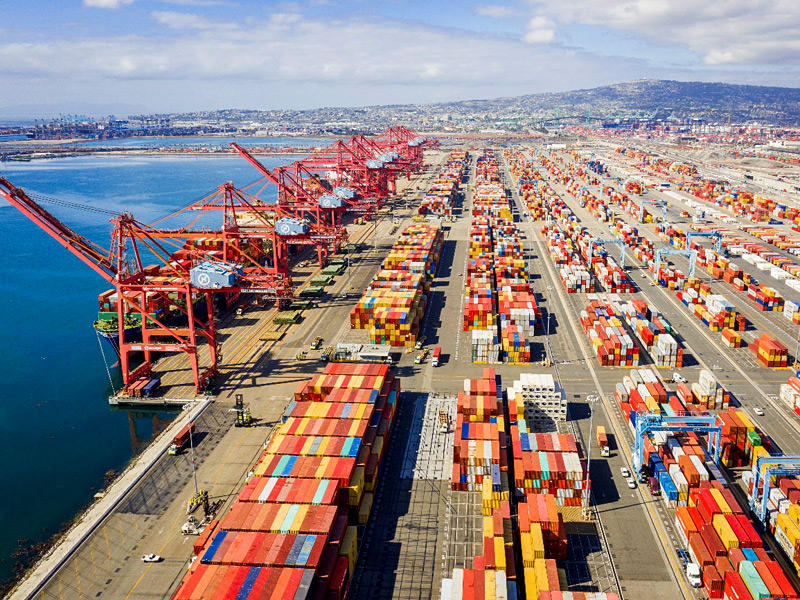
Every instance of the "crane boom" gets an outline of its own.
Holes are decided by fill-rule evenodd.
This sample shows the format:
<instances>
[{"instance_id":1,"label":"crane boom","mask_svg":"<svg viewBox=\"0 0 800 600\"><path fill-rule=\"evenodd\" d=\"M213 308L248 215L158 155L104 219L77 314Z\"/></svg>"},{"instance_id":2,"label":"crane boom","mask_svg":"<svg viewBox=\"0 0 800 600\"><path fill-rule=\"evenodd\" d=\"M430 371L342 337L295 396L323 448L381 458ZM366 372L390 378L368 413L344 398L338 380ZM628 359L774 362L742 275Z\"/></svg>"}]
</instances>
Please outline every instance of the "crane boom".
<instances>
[{"instance_id":1,"label":"crane boom","mask_svg":"<svg viewBox=\"0 0 800 600\"><path fill-rule=\"evenodd\" d=\"M75 232L64 224L53 215L29 197L24 190L15 186L7 180L0 176L0 194L28 218L81 260L108 281L113 283L118 275L118 267L113 261L111 252L103 249L86 238Z\"/></svg>"}]
</instances>

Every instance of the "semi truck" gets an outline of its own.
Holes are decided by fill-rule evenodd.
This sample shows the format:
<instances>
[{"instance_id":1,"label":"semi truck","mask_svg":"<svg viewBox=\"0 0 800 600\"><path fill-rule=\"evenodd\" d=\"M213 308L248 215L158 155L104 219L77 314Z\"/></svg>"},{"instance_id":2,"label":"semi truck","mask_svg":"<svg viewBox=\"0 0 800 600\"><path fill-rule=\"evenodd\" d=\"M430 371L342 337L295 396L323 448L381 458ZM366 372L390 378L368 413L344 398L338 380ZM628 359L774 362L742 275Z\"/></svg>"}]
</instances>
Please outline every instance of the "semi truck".
<instances>
[{"instance_id":1,"label":"semi truck","mask_svg":"<svg viewBox=\"0 0 800 600\"><path fill-rule=\"evenodd\" d=\"M605 426L597 426L597 441L600 451L602 457L610 457L610 452L608 442L608 437L605 430Z\"/></svg>"},{"instance_id":2,"label":"semi truck","mask_svg":"<svg viewBox=\"0 0 800 600\"><path fill-rule=\"evenodd\" d=\"M183 427L174 438L168 450L168 455L175 455L179 454L190 438L195 432L195 423L189 423Z\"/></svg>"},{"instance_id":3,"label":"semi truck","mask_svg":"<svg viewBox=\"0 0 800 600\"><path fill-rule=\"evenodd\" d=\"M441 352L441 348L437 346L434 350L432 356L432 365L433 367L437 367L439 365L439 361Z\"/></svg>"}]
</instances>

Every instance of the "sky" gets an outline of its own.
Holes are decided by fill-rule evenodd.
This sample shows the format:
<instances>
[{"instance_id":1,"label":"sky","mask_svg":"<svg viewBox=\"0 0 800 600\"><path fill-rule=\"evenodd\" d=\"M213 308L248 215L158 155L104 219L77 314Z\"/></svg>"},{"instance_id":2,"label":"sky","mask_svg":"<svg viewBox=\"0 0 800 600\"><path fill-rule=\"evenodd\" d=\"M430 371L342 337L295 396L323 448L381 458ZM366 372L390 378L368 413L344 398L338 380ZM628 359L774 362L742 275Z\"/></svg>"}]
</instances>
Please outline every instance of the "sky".
<instances>
[{"instance_id":1,"label":"sky","mask_svg":"<svg viewBox=\"0 0 800 600\"><path fill-rule=\"evenodd\" d=\"M638 79L669 79L796 87L800 78L800 2L793 0L525 0L509 2L394 0L305 0L281 2L250 0L1 0L0 5L0 118L46 116L75 113L97 116L239 108L260 110L439 102L583 89Z\"/></svg>"}]
</instances>

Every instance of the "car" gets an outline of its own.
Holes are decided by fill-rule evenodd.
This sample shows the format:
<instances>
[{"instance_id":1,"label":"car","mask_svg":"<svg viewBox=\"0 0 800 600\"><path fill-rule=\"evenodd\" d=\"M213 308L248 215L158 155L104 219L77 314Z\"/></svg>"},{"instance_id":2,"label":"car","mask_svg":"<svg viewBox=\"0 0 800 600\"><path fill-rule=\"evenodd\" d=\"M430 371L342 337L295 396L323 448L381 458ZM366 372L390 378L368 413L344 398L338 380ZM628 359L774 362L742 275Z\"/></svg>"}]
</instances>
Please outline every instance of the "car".
<instances>
[{"instance_id":1,"label":"car","mask_svg":"<svg viewBox=\"0 0 800 600\"><path fill-rule=\"evenodd\" d=\"M759 407L755 407L754 409L753 407L753 412L758 416L764 416L764 410Z\"/></svg>"},{"instance_id":2,"label":"car","mask_svg":"<svg viewBox=\"0 0 800 600\"><path fill-rule=\"evenodd\" d=\"M636 482L633 477L628 477L627 479L626 477L626 482L629 488L631 489L635 489L637 485Z\"/></svg>"},{"instance_id":3,"label":"car","mask_svg":"<svg viewBox=\"0 0 800 600\"><path fill-rule=\"evenodd\" d=\"M156 563L161 561L163 559L159 556L161 555L154 554L150 553L152 554L146 554L141 557L142 562L151 563Z\"/></svg>"},{"instance_id":4,"label":"car","mask_svg":"<svg viewBox=\"0 0 800 600\"><path fill-rule=\"evenodd\" d=\"M310 345L310 349L312 350L316 350L320 348L323 341L323 337L317 336L312 342Z\"/></svg>"},{"instance_id":5,"label":"car","mask_svg":"<svg viewBox=\"0 0 800 600\"><path fill-rule=\"evenodd\" d=\"M426 339L426 335L422 335L416 342L415 347L415 349L421 349L424 344Z\"/></svg>"},{"instance_id":6,"label":"car","mask_svg":"<svg viewBox=\"0 0 800 600\"><path fill-rule=\"evenodd\" d=\"M682 376L676 372L672 374L672 381L675 383L687 383L687 379Z\"/></svg>"},{"instance_id":7,"label":"car","mask_svg":"<svg viewBox=\"0 0 800 600\"><path fill-rule=\"evenodd\" d=\"M623 467L620 469L622 476L626 478L631 476L630 472L627 467Z\"/></svg>"}]
</instances>

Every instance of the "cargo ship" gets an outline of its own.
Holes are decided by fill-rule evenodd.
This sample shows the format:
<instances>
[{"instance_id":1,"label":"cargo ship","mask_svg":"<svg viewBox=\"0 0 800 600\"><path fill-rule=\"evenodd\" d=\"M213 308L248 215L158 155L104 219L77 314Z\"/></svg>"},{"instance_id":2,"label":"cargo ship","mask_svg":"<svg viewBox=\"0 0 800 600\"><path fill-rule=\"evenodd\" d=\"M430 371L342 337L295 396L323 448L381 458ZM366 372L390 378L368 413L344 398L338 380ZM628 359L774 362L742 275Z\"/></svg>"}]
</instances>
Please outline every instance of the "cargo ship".
<instances>
[{"instance_id":1,"label":"cargo ship","mask_svg":"<svg viewBox=\"0 0 800 600\"><path fill-rule=\"evenodd\" d=\"M119 358L119 330L116 292L112 289L99 295L99 309L98 316L93 325L98 335L105 339ZM186 322L186 315L161 297L160 301L153 303L148 299L148 313L168 327L174 327ZM126 342L141 341L141 315L137 313L126 313L124 326ZM240 293L216 293L214 299L214 311L230 308L240 300ZM207 304L205 294L196 294L193 303L193 311L197 318L203 322L207 321ZM183 305L183 301L175 300L176 304Z\"/></svg>"}]
</instances>

